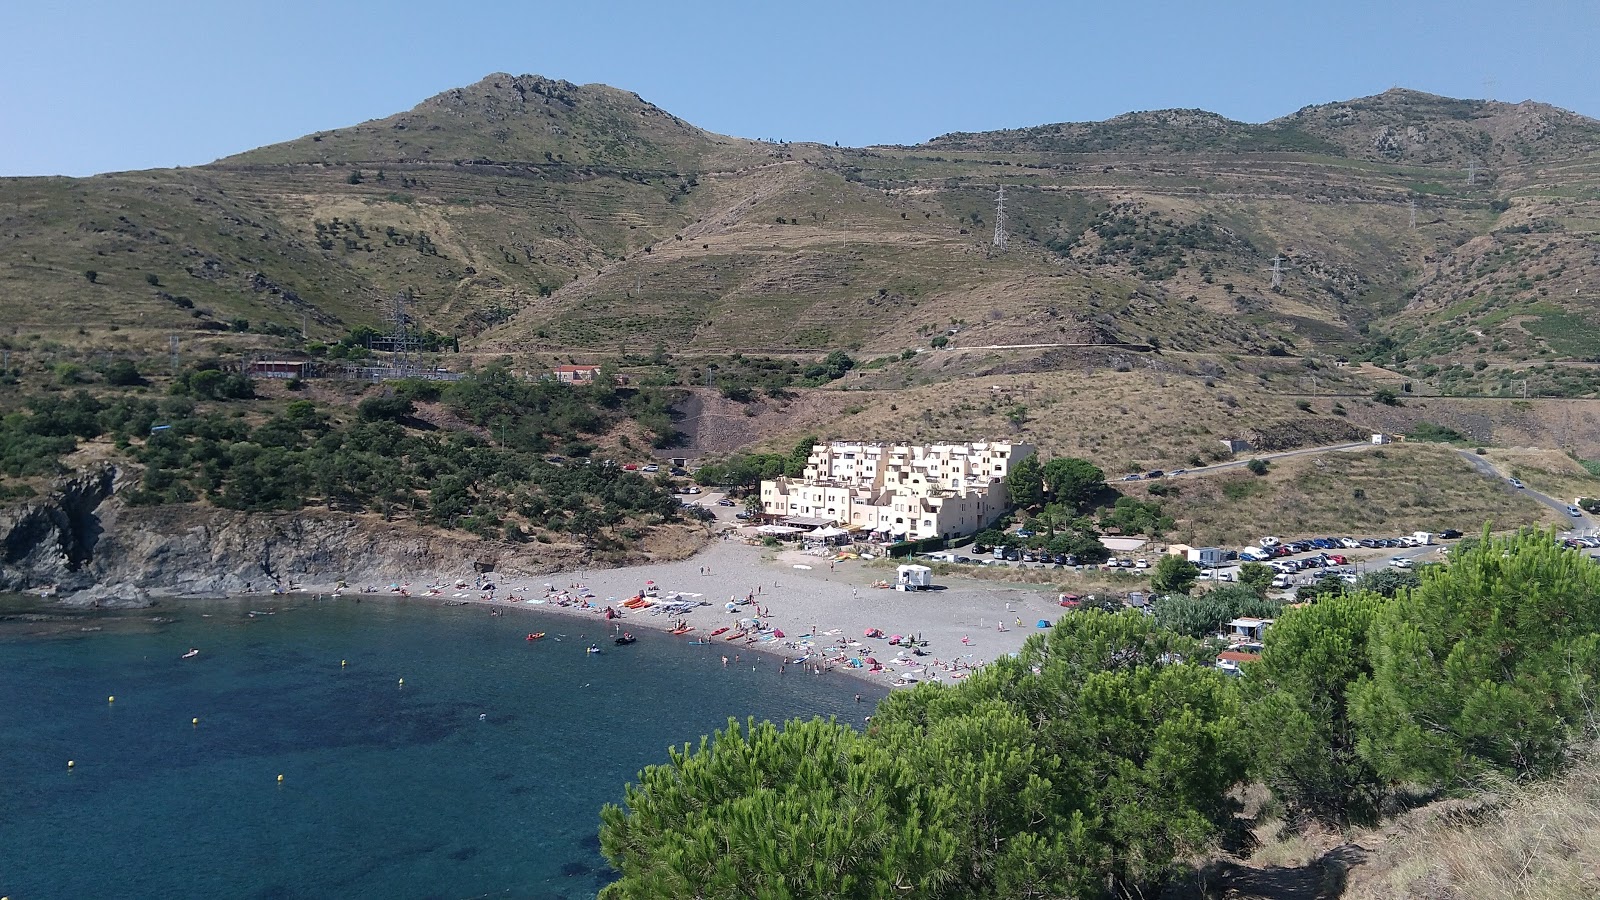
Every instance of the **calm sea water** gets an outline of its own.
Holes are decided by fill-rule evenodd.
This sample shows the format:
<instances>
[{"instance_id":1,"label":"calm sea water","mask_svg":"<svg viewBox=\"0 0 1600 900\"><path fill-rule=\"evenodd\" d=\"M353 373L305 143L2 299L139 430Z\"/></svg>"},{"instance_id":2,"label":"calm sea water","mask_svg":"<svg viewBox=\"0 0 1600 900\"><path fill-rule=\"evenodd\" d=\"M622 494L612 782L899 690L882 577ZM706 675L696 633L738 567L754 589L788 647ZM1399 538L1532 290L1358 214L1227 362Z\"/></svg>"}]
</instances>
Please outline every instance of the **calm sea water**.
<instances>
[{"instance_id":1,"label":"calm sea water","mask_svg":"<svg viewBox=\"0 0 1600 900\"><path fill-rule=\"evenodd\" d=\"M765 655L722 668L723 645L694 646L666 635L644 633L637 644L588 657L578 635L604 639L601 623L519 611L493 618L479 606L444 608L387 600L220 601L46 622L15 616L24 600L0 600L0 633L0 894L16 900L112 897L589 898L612 877L597 847L598 810L646 765L664 760L667 746L697 741L731 716L779 719L823 715L858 724L882 691L836 676L781 675ZM522 640L529 630L549 633L541 642ZM192 646L203 652L192 660L179 659Z\"/></svg>"}]
</instances>

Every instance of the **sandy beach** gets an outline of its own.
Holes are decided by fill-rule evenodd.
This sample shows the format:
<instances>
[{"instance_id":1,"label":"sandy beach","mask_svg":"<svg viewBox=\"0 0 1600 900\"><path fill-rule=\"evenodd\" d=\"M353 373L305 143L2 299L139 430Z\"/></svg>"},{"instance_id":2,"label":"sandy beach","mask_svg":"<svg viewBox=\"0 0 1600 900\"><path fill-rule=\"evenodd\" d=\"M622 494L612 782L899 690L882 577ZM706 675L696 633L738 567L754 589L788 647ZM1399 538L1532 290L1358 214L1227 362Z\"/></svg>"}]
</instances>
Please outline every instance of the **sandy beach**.
<instances>
[{"instance_id":1,"label":"sandy beach","mask_svg":"<svg viewBox=\"0 0 1600 900\"><path fill-rule=\"evenodd\" d=\"M543 575L429 576L434 582L401 581L378 587L377 593L404 593L410 597L570 615L608 624L610 632L667 632L680 622L693 628L673 640L708 641L731 660L755 650L774 655L768 662L804 671L817 667L886 684L957 680L996 657L1017 651L1042 618L1054 622L1062 612L1051 591L950 579L928 591L904 592L872 586L874 582L893 578L893 570L858 560L815 555L787 546L779 550L748 543L729 533L689 559L674 562ZM624 609L622 602L648 590L658 605L641 609ZM658 611L675 599L695 605L676 615ZM897 635L922 642L916 648L890 640ZM741 627L741 620L759 619L760 630ZM332 586L303 585L299 590L328 592ZM618 616L607 623L604 612L609 606Z\"/></svg>"}]
</instances>

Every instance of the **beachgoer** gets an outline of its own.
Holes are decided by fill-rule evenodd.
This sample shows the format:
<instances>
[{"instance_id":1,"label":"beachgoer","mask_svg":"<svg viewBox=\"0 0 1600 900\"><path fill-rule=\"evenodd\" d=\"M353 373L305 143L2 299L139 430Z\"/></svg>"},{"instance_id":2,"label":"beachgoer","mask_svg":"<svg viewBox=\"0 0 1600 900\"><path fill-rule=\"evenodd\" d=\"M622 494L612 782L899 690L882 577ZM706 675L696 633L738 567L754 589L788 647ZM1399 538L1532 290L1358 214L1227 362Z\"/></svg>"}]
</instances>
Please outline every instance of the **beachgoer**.
<instances>
[{"instance_id":1,"label":"beachgoer","mask_svg":"<svg viewBox=\"0 0 1600 900\"><path fill-rule=\"evenodd\" d=\"M724 668L728 667L729 663L729 659L726 655L722 655L722 664Z\"/></svg>"}]
</instances>

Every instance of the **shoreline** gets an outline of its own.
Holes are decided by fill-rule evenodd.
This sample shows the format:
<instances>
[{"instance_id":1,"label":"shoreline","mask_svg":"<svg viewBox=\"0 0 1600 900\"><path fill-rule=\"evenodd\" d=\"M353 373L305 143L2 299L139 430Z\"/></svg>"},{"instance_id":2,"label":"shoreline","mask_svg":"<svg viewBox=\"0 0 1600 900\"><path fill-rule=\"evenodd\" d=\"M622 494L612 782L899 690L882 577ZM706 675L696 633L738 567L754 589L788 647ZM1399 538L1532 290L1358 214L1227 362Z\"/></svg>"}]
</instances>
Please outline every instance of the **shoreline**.
<instances>
[{"instance_id":1,"label":"shoreline","mask_svg":"<svg viewBox=\"0 0 1600 900\"><path fill-rule=\"evenodd\" d=\"M601 623L608 637L623 631L647 631L668 636L674 620L694 627L680 637L726 648L728 661L748 650L776 657L780 667L798 666L845 674L884 688L926 682L955 683L997 657L1018 651L1040 618L1053 623L1062 613L1049 586L1005 586L952 579L930 591L903 592L871 586L887 573L865 561L787 548L776 550L723 536L686 559L608 569L579 569L546 575L413 573L384 587L301 582L284 594L244 593L232 597L266 599L320 595L432 600L444 604L541 611ZM762 639L723 640L744 619L760 619ZM626 610L620 603L652 586L657 606ZM671 603L674 596L698 604L675 616L651 611ZM915 650L906 642L889 643L896 634L925 643ZM881 667L849 664L851 658L876 660ZM603 617L608 605L620 615L610 621ZM711 632L725 625L729 631L713 636ZM882 637L865 636L875 628Z\"/></svg>"}]
</instances>

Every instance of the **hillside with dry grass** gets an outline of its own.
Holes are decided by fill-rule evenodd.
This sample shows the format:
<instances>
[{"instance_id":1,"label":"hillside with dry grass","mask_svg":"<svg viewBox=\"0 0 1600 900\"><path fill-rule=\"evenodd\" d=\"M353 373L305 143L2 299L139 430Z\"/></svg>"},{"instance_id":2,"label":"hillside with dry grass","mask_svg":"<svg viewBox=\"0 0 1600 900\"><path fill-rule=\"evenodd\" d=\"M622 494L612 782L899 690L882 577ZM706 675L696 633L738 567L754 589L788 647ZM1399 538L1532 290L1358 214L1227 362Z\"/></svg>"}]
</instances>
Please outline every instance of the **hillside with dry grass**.
<instances>
[{"instance_id":1,"label":"hillside with dry grass","mask_svg":"<svg viewBox=\"0 0 1600 900\"><path fill-rule=\"evenodd\" d=\"M1303 109L1265 124L1237 123L1203 111L1162 111L1001 132L945 135L916 146L853 148L751 141L709 133L622 89L497 73L390 117L319 133L191 169L0 180L0 315L10 327L0 338L22 385L52 386L63 367L91 372L120 357L162 375L174 335L185 360L316 355L365 328L392 330L396 296L406 297L407 329L441 334L452 350L426 363L460 370L508 357L513 370L532 374L559 362L611 361L642 383L699 391L707 404L679 410L690 456L788 444L804 434L894 440L1013 438L1093 459L1108 471L1190 467L1219 458L1225 438L1273 449L1349 440L1374 431L1453 436L1461 445L1532 446L1600 459L1600 420L1584 405L1555 399L1600 396L1593 235L1600 232L1600 123L1549 106L1448 99L1406 90ZM805 367L840 349L857 365L832 383L797 379L755 390L718 374L757 365ZM994 246L997 190L1005 188L1006 249ZM1463 521L1486 511L1468 503L1440 511Z\"/></svg>"}]
</instances>

